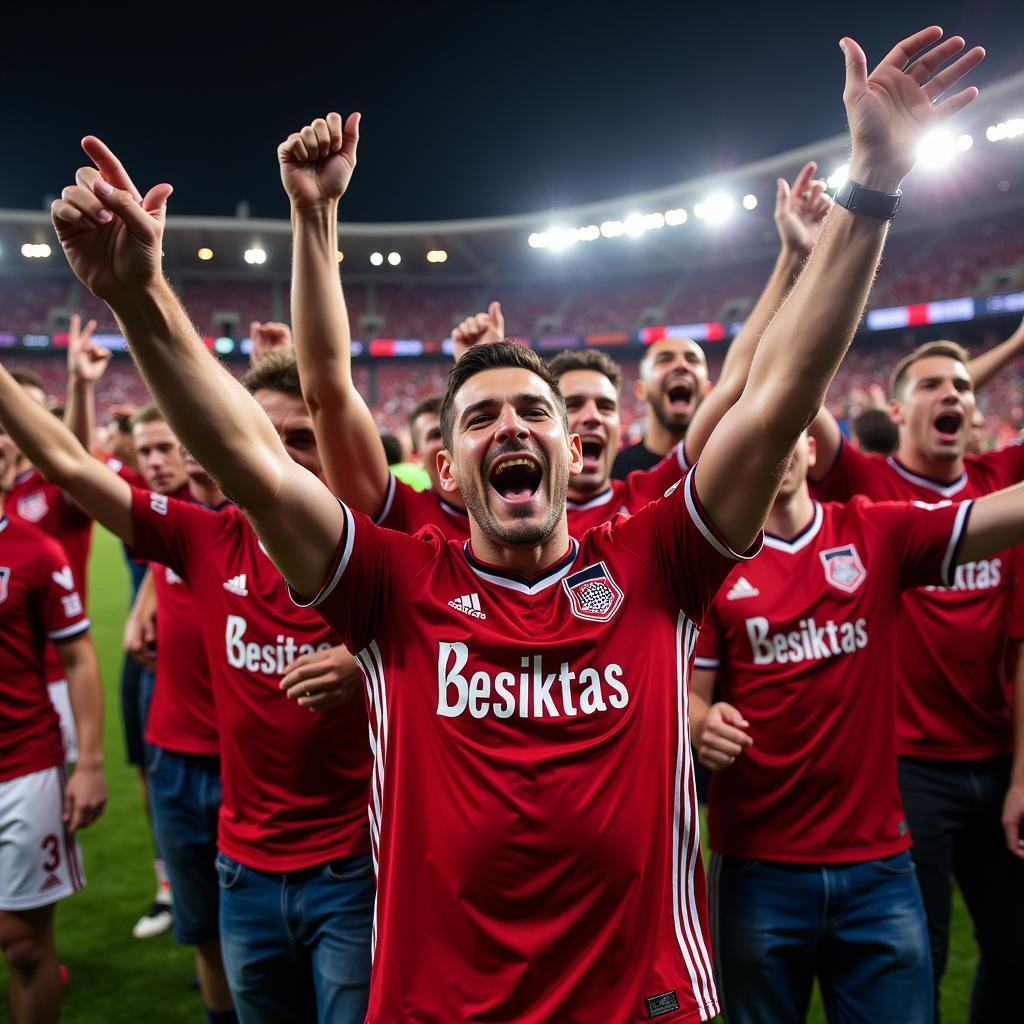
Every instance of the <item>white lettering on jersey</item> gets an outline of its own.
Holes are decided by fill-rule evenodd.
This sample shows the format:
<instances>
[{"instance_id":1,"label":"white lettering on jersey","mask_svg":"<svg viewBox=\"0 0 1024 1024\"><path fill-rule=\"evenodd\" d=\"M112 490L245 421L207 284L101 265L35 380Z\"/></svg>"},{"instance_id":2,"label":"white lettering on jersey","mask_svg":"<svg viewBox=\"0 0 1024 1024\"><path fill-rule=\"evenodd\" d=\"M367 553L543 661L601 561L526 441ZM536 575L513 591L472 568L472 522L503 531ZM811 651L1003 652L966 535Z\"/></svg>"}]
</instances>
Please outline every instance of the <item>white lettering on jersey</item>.
<instances>
[{"instance_id":1,"label":"white lettering on jersey","mask_svg":"<svg viewBox=\"0 0 1024 1024\"><path fill-rule=\"evenodd\" d=\"M165 568L165 580L167 584L182 584L183 582L182 578L169 568Z\"/></svg>"},{"instance_id":2,"label":"white lettering on jersey","mask_svg":"<svg viewBox=\"0 0 1024 1024\"><path fill-rule=\"evenodd\" d=\"M67 618L73 618L82 614L83 608L80 596L76 593L71 594L60 598L63 607L64 613Z\"/></svg>"},{"instance_id":3,"label":"white lettering on jersey","mask_svg":"<svg viewBox=\"0 0 1024 1024\"><path fill-rule=\"evenodd\" d=\"M330 648L331 644L324 642L315 646L308 643L298 643L294 637L281 634L277 635L273 644L260 644L252 642L242 642L249 625L242 616L228 615L226 622L225 638L227 661L231 667L242 671L282 677L297 657Z\"/></svg>"},{"instance_id":4,"label":"white lettering on jersey","mask_svg":"<svg viewBox=\"0 0 1024 1024\"><path fill-rule=\"evenodd\" d=\"M482 719L492 714L498 719L572 717L625 708L629 700L628 689L622 680L623 668L617 664L609 664L601 671L589 667L577 672L571 669L568 662L562 662L556 670L546 671L541 654L521 656L521 672L502 671L493 676L482 670L467 672L470 653L468 644L440 642L438 657L438 716L455 718L468 712L473 718Z\"/></svg>"},{"instance_id":5,"label":"white lettering on jersey","mask_svg":"<svg viewBox=\"0 0 1024 1024\"><path fill-rule=\"evenodd\" d=\"M955 570L953 587L935 586L928 586L921 589L933 592L976 591L998 588L1002 582L1002 560L997 558L985 559L958 565Z\"/></svg>"},{"instance_id":6,"label":"white lettering on jersey","mask_svg":"<svg viewBox=\"0 0 1024 1024\"><path fill-rule=\"evenodd\" d=\"M838 623L828 620L820 627L813 617L800 620L798 630L772 633L768 618L757 616L746 620L745 624L755 664L760 665L793 663L822 660L853 653L868 646L868 636L865 619Z\"/></svg>"},{"instance_id":7,"label":"white lettering on jersey","mask_svg":"<svg viewBox=\"0 0 1024 1024\"><path fill-rule=\"evenodd\" d=\"M166 516L168 513L168 500L167 496L151 491L149 497L151 510L159 515Z\"/></svg>"},{"instance_id":8,"label":"white lettering on jersey","mask_svg":"<svg viewBox=\"0 0 1024 1024\"><path fill-rule=\"evenodd\" d=\"M51 573L52 580L64 589L68 591L73 591L75 587L72 571L69 566L64 566L61 570Z\"/></svg>"}]
</instances>

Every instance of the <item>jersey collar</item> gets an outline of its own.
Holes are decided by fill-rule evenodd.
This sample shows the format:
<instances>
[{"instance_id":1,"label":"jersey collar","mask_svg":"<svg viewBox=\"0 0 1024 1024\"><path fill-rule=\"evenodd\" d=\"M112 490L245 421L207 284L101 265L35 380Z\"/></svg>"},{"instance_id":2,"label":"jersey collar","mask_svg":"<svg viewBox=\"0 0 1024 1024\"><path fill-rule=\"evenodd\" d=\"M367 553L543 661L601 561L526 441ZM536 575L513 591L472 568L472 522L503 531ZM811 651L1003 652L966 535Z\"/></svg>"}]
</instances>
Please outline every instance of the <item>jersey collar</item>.
<instances>
[{"instance_id":1,"label":"jersey collar","mask_svg":"<svg viewBox=\"0 0 1024 1024\"><path fill-rule=\"evenodd\" d=\"M470 569L481 579L499 586L532 596L549 588L561 580L569 571L576 559L579 548L578 541L571 539L570 547L566 555L547 569L541 576L531 579L526 578L481 561L473 555L469 541L464 542L463 551Z\"/></svg>"},{"instance_id":2,"label":"jersey collar","mask_svg":"<svg viewBox=\"0 0 1024 1024\"><path fill-rule=\"evenodd\" d=\"M967 483L967 475L965 469L955 481L951 482L941 481L918 474L905 467L895 456L889 456L887 462L900 476L912 483L935 492L946 498L952 497L965 487Z\"/></svg>"},{"instance_id":3,"label":"jersey collar","mask_svg":"<svg viewBox=\"0 0 1024 1024\"><path fill-rule=\"evenodd\" d=\"M39 472L34 466L30 466L30 467L14 477L13 484L22 484L30 479Z\"/></svg>"},{"instance_id":4,"label":"jersey collar","mask_svg":"<svg viewBox=\"0 0 1024 1024\"><path fill-rule=\"evenodd\" d=\"M450 516L464 518L468 518L468 512L464 509L457 506L449 502L439 493L435 492L439 504L442 510Z\"/></svg>"},{"instance_id":5,"label":"jersey collar","mask_svg":"<svg viewBox=\"0 0 1024 1024\"><path fill-rule=\"evenodd\" d=\"M4 515L0 516L0 532L3 532L7 527L9 522L8 518L5 513Z\"/></svg>"},{"instance_id":6,"label":"jersey collar","mask_svg":"<svg viewBox=\"0 0 1024 1024\"><path fill-rule=\"evenodd\" d=\"M821 504L814 500L814 513L810 521L796 536L787 539L766 532L764 536L764 546L790 554L795 554L809 544L817 535L820 531L823 520L823 510Z\"/></svg>"},{"instance_id":7,"label":"jersey collar","mask_svg":"<svg viewBox=\"0 0 1024 1024\"><path fill-rule=\"evenodd\" d=\"M606 490L601 492L600 494L585 501L579 502L569 499L566 500L566 508L575 511L586 510L604 505L608 503L613 499L614 493L613 487L609 486Z\"/></svg>"}]
</instances>

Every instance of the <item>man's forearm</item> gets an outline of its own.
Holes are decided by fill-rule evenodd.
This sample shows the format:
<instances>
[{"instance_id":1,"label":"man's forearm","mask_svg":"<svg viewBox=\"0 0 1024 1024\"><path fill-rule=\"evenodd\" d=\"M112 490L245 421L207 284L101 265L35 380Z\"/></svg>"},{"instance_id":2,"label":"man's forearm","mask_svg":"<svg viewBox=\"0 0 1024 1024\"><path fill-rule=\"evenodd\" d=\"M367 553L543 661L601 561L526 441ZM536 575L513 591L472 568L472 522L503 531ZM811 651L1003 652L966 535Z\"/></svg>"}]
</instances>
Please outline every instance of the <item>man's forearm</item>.
<instances>
[{"instance_id":1,"label":"man's forearm","mask_svg":"<svg viewBox=\"0 0 1024 1024\"><path fill-rule=\"evenodd\" d=\"M289 459L273 427L255 401L205 347L166 280L146 289L127 293L111 307L146 382L176 436L218 483L222 491L248 511L265 507L278 492L282 477L279 467Z\"/></svg>"},{"instance_id":2,"label":"man's forearm","mask_svg":"<svg viewBox=\"0 0 1024 1024\"><path fill-rule=\"evenodd\" d=\"M98 663L90 642L86 641L75 652L73 661L64 666L79 745L78 765L83 768L98 769L103 766L103 696Z\"/></svg>"},{"instance_id":3,"label":"man's forearm","mask_svg":"<svg viewBox=\"0 0 1024 1024\"><path fill-rule=\"evenodd\" d=\"M72 374L69 378L65 402L64 422L86 450L91 453L95 434L95 390L93 384Z\"/></svg>"},{"instance_id":4,"label":"man's forearm","mask_svg":"<svg viewBox=\"0 0 1024 1024\"><path fill-rule=\"evenodd\" d=\"M1024 323L1022 323L1008 339L970 360L966 367L976 390L980 389L1000 371L1024 352Z\"/></svg>"}]
</instances>

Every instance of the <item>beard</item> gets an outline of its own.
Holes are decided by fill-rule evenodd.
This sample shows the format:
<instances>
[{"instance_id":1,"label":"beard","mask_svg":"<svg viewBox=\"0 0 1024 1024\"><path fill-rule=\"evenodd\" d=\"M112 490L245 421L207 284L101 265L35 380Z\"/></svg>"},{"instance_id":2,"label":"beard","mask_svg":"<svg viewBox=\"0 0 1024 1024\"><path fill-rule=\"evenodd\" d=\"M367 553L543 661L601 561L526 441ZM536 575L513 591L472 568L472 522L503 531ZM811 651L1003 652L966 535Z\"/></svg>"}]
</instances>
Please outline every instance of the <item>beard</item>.
<instances>
[{"instance_id":1,"label":"beard","mask_svg":"<svg viewBox=\"0 0 1024 1024\"><path fill-rule=\"evenodd\" d=\"M461 492L469 515L487 536L505 546L514 548L535 546L546 542L558 526L564 512L568 488L568 472L563 472L555 476L547 466L545 479L550 481L548 510L540 522L500 522L490 507L486 493L487 485L480 475L478 485Z\"/></svg>"},{"instance_id":2,"label":"beard","mask_svg":"<svg viewBox=\"0 0 1024 1024\"><path fill-rule=\"evenodd\" d=\"M655 417L664 430L670 433L682 433L686 431L701 401L701 396L695 390L692 402L692 408L689 413L677 414L667 411L662 403L669 397L664 393L655 401L648 402Z\"/></svg>"}]
</instances>

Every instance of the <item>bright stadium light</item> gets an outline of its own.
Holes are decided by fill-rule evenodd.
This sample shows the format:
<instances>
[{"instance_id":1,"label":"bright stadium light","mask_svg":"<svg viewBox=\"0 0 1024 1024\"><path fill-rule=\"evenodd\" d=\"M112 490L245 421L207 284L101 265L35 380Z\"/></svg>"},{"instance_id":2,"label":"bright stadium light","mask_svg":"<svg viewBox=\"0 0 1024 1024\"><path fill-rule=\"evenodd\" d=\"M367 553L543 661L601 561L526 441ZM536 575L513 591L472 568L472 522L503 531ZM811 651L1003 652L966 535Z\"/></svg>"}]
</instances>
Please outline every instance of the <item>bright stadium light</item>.
<instances>
[{"instance_id":1,"label":"bright stadium light","mask_svg":"<svg viewBox=\"0 0 1024 1024\"><path fill-rule=\"evenodd\" d=\"M570 246L574 245L578 240L578 231L574 228L553 227L547 232L548 238L548 245L551 250L557 252L562 251Z\"/></svg>"},{"instance_id":2,"label":"bright stadium light","mask_svg":"<svg viewBox=\"0 0 1024 1024\"><path fill-rule=\"evenodd\" d=\"M532 232L528 238L528 243L531 248L546 248L548 245L548 237L546 232Z\"/></svg>"},{"instance_id":3,"label":"bright stadium light","mask_svg":"<svg viewBox=\"0 0 1024 1024\"><path fill-rule=\"evenodd\" d=\"M1014 118L989 126L986 130L986 138L991 142L1010 140L1024 135L1024 118Z\"/></svg>"},{"instance_id":4,"label":"bright stadium light","mask_svg":"<svg viewBox=\"0 0 1024 1024\"><path fill-rule=\"evenodd\" d=\"M644 226L644 230L659 230L663 228L666 222L663 214L659 212L645 214L643 218Z\"/></svg>"},{"instance_id":5,"label":"bright stadium light","mask_svg":"<svg viewBox=\"0 0 1024 1024\"><path fill-rule=\"evenodd\" d=\"M956 141L956 147L961 152L967 152L973 147L974 143L973 136L967 133L964 133L959 136Z\"/></svg>"},{"instance_id":6,"label":"bright stadium light","mask_svg":"<svg viewBox=\"0 0 1024 1024\"><path fill-rule=\"evenodd\" d=\"M578 237L580 241L589 242L593 241L599 238L601 234L600 228L596 225L592 224L578 229Z\"/></svg>"},{"instance_id":7,"label":"bright stadium light","mask_svg":"<svg viewBox=\"0 0 1024 1024\"><path fill-rule=\"evenodd\" d=\"M51 250L49 245L45 243L24 243L21 248L21 253L23 257L31 259L48 258L51 254Z\"/></svg>"},{"instance_id":8,"label":"bright stadium light","mask_svg":"<svg viewBox=\"0 0 1024 1024\"><path fill-rule=\"evenodd\" d=\"M344 254L342 250L338 250L336 256L337 254L337 262L342 263L344 259Z\"/></svg>"},{"instance_id":9,"label":"bright stadium light","mask_svg":"<svg viewBox=\"0 0 1024 1024\"><path fill-rule=\"evenodd\" d=\"M624 230L627 235L635 238L640 236L645 230L644 219L642 215L635 213L627 216L624 222Z\"/></svg>"},{"instance_id":10,"label":"bright stadium light","mask_svg":"<svg viewBox=\"0 0 1024 1024\"><path fill-rule=\"evenodd\" d=\"M384 261L384 257L382 253L376 251L371 253L369 258L370 262L373 266L381 266Z\"/></svg>"},{"instance_id":11,"label":"bright stadium light","mask_svg":"<svg viewBox=\"0 0 1024 1024\"><path fill-rule=\"evenodd\" d=\"M244 251L244 259L247 264L254 265L261 265L265 263L267 258L267 254L262 248L254 247Z\"/></svg>"},{"instance_id":12,"label":"bright stadium light","mask_svg":"<svg viewBox=\"0 0 1024 1024\"><path fill-rule=\"evenodd\" d=\"M917 154L919 162L925 167L931 169L936 169L946 166L953 158L957 152L954 138L950 132L943 130L936 130L923 136L918 146Z\"/></svg>"},{"instance_id":13,"label":"bright stadium light","mask_svg":"<svg viewBox=\"0 0 1024 1024\"><path fill-rule=\"evenodd\" d=\"M752 211L758 206L758 200L756 196L752 194L745 194L742 200L743 210Z\"/></svg>"},{"instance_id":14,"label":"bright stadium light","mask_svg":"<svg viewBox=\"0 0 1024 1024\"><path fill-rule=\"evenodd\" d=\"M832 174L827 178L827 184L830 190L837 191L848 180L849 174L849 164L842 164L834 170Z\"/></svg>"},{"instance_id":15,"label":"bright stadium light","mask_svg":"<svg viewBox=\"0 0 1024 1024\"><path fill-rule=\"evenodd\" d=\"M198 259L205 262L213 259L214 253L212 249L204 246L198 249L196 254Z\"/></svg>"},{"instance_id":16,"label":"bright stadium light","mask_svg":"<svg viewBox=\"0 0 1024 1024\"><path fill-rule=\"evenodd\" d=\"M680 208L674 208L664 212L664 219L666 224L670 226L676 226L684 224L688 218L687 210Z\"/></svg>"},{"instance_id":17,"label":"bright stadium light","mask_svg":"<svg viewBox=\"0 0 1024 1024\"><path fill-rule=\"evenodd\" d=\"M398 266L401 262L402 257L397 251L391 251L387 257L387 261L390 266Z\"/></svg>"},{"instance_id":18,"label":"bright stadium light","mask_svg":"<svg viewBox=\"0 0 1024 1024\"><path fill-rule=\"evenodd\" d=\"M427 261L433 263L443 263L447 261L448 255L446 251L442 249L434 249L427 252L426 257Z\"/></svg>"},{"instance_id":19,"label":"bright stadium light","mask_svg":"<svg viewBox=\"0 0 1024 1024\"><path fill-rule=\"evenodd\" d=\"M694 212L698 218L713 224L719 224L729 219L734 211L734 200L724 193L715 193L702 202L695 205Z\"/></svg>"},{"instance_id":20,"label":"bright stadium light","mask_svg":"<svg viewBox=\"0 0 1024 1024\"><path fill-rule=\"evenodd\" d=\"M608 238L620 237L625 232L625 226L622 221L614 220L606 220L600 226L600 232L603 237Z\"/></svg>"}]
</instances>

